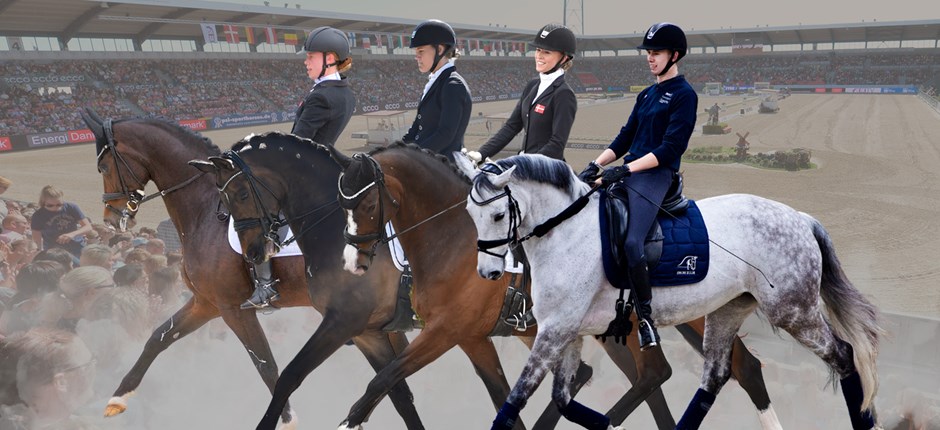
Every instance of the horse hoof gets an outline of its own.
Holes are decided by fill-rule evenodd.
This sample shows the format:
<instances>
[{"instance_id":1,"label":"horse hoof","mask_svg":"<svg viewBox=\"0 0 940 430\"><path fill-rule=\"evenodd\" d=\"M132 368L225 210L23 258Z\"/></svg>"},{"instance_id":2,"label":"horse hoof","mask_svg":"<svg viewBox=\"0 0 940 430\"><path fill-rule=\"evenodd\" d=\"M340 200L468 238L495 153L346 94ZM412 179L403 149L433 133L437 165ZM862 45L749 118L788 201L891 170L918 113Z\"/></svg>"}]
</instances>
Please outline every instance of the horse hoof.
<instances>
[{"instance_id":1,"label":"horse hoof","mask_svg":"<svg viewBox=\"0 0 940 430\"><path fill-rule=\"evenodd\" d=\"M120 414L126 411L127 407L126 403L123 399L119 398L112 398L109 402L104 411L104 417L112 417Z\"/></svg>"},{"instance_id":2,"label":"horse hoof","mask_svg":"<svg viewBox=\"0 0 940 430\"><path fill-rule=\"evenodd\" d=\"M343 422L338 428L337 430L363 430L363 427L360 425L350 426L347 422Z\"/></svg>"},{"instance_id":3,"label":"horse hoof","mask_svg":"<svg viewBox=\"0 0 940 430\"><path fill-rule=\"evenodd\" d=\"M290 412L290 418L291 418L289 422L282 422L282 423L278 430L296 430L297 426L298 418L295 412L292 409Z\"/></svg>"}]
</instances>

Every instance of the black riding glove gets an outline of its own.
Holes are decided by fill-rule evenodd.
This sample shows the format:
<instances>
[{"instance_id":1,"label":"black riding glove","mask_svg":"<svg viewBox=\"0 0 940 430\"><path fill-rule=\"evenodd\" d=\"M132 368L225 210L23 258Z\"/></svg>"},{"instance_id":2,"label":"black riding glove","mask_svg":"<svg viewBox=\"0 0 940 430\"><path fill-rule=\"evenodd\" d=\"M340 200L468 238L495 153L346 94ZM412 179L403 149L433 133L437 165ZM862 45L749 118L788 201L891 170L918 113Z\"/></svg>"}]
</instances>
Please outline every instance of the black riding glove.
<instances>
[{"instance_id":1,"label":"black riding glove","mask_svg":"<svg viewBox=\"0 0 940 430\"><path fill-rule=\"evenodd\" d=\"M630 167L626 164L624 165L611 168L605 170L601 176L601 185L606 186L612 184L621 180L622 179L631 175Z\"/></svg>"},{"instance_id":2,"label":"black riding glove","mask_svg":"<svg viewBox=\"0 0 940 430\"><path fill-rule=\"evenodd\" d=\"M600 175L599 174L601 166L594 161L591 161L578 175L579 179L586 183L592 184Z\"/></svg>"}]
</instances>

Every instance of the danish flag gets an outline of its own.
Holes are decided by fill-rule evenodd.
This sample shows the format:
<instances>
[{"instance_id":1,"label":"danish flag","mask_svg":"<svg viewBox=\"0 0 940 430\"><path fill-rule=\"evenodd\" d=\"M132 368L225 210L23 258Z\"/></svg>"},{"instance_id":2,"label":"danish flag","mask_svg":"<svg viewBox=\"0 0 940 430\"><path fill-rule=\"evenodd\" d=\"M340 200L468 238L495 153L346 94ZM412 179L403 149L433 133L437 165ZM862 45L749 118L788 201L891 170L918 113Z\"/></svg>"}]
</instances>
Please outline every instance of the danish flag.
<instances>
[{"instance_id":1,"label":"danish flag","mask_svg":"<svg viewBox=\"0 0 940 430\"><path fill-rule=\"evenodd\" d=\"M545 106L541 104L537 104L534 109L535 112L539 114L544 114L545 110Z\"/></svg>"}]
</instances>

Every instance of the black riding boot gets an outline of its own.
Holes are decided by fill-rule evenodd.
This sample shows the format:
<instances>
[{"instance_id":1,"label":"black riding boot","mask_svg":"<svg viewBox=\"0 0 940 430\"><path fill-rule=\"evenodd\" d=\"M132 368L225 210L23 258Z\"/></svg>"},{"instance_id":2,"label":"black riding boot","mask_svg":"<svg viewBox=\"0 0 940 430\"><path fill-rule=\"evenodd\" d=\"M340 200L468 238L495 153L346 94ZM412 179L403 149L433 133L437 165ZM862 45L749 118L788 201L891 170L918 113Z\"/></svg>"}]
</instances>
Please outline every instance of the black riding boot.
<instances>
[{"instance_id":1,"label":"black riding boot","mask_svg":"<svg viewBox=\"0 0 940 430\"><path fill-rule=\"evenodd\" d=\"M273 279L270 260L257 265L253 265L251 272L255 288L251 296L247 301L240 305L240 309L262 309L271 306L271 302L278 300L280 297L278 292L274 287L280 281L277 279Z\"/></svg>"},{"instance_id":2,"label":"black riding boot","mask_svg":"<svg viewBox=\"0 0 940 430\"><path fill-rule=\"evenodd\" d=\"M640 264L629 269L629 274L634 291L634 295L636 304L635 309L637 314L638 324L638 331L641 350L645 350L659 346L660 338L653 323L651 315L652 310L651 305L651 290L648 271L646 264Z\"/></svg>"}]
</instances>

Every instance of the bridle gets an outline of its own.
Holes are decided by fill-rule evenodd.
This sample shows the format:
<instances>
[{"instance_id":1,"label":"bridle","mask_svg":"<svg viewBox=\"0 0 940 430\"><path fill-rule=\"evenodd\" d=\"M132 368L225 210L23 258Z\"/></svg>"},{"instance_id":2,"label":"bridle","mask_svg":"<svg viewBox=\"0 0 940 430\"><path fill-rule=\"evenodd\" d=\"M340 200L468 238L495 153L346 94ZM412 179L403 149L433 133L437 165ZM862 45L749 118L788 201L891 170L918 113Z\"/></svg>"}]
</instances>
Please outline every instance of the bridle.
<instances>
[{"instance_id":1,"label":"bridle","mask_svg":"<svg viewBox=\"0 0 940 430\"><path fill-rule=\"evenodd\" d=\"M243 176L247 182L252 195L252 199L257 213L263 215L253 218L233 219L233 227L236 233L255 228L260 228L265 239L273 243L278 251L296 240L312 228L320 224L334 212L338 210L338 206L334 207L315 222L309 225L305 225L303 229L292 236L282 241L278 231L289 224L291 220L303 219L310 215L335 205L338 201L332 200L328 202L289 220L281 216L279 211L269 210L262 199L261 190L265 191L277 201L280 207L280 201L270 187L253 173L251 169L236 152L230 150L223 153L222 157L231 161L238 168L237 172L227 179L225 183L217 189L231 211L231 204L225 190L237 177Z\"/></svg>"},{"instance_id":2,"label":"bridle","mask_svg":"<svg viewBox=\"0 0 940 430\"><path fill-rule=\"evenodd\" d=\"M407 228L389 235L384 226L385 198L394 206L395 210L399 209L400 205L398 201L394 199L387 187L384 174L379 163L367 154L357 153L352 158L358 160L366 159L371 163L374 180L350 195L344 193L342 187L343 173L341 173L338 182L338 186L341 204L346 209L352 210L361 202L366 192L374 187L378 188L379 196L378 203L379 215L376 219L376 229L374 233L360 235L348 233L348 224L343 233L346 244L356 249L357 253L366 255L371 263L380 245L386 244L406 233L442 215L447 212L464 204L463 199L444 209ZM373 242L367 250L360 246L368 242Z\"/></svg>"},{"instance_id":3,"label":"bridle","mask_svg":"<svg viewBox=\"0 0 940 430\"><path fill-rule=\"evenodd\" d=\"M126 230L128 220L134 217L142 204L157 197L161 197L185 187L202 176L205 172L200 172L180 183L164 190L160 190L147 196L142 190L145 186L144 182L137 177L127 161L116 148L113 130L113 120L109 118L103 122L102 127L105 138L105 144L100 146L96 161L99 165L106 151L110 152L115 159L115 169L121 188L121 192L113 193L103 193L102 201L105 205L106 209L120 216L119 227L122 232ZM132 190L128 187L128 183L122 173L122 167L141 188ZM126 203L123 208L114 207L111 202L122 198L126 199Z\"/></svg>"},{"instance_id":4,"label":"bridle","mask_svg":"<svg viewBox=\"0 0 940 430\"><path fill-rule=\"evenodd\" d=\"M506 254L510 250L514 249L533 237L542 237L559 224L581 211L587 204L592 194L603 187L599 186L592 187L590 191L577 199L558 214L533 228L532 232L524 236L519 235L518 228L522 216L518 202L512 195L510 188L506 185L501 193L482 201L475 198L471 188L470 199L476 206L484 206L503 198L508 198L509 224L506 237L502 239L490 240L477 240L477 247L478 251L495 257L504 259ZM498 175L505 172L504 168L495 163L486 163L479 170L485 174ZM509 245L506 252L499 254L489 250L504 245Z\"/></svg>"}]
</instances>

